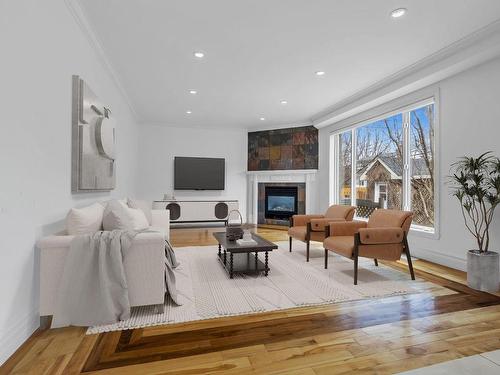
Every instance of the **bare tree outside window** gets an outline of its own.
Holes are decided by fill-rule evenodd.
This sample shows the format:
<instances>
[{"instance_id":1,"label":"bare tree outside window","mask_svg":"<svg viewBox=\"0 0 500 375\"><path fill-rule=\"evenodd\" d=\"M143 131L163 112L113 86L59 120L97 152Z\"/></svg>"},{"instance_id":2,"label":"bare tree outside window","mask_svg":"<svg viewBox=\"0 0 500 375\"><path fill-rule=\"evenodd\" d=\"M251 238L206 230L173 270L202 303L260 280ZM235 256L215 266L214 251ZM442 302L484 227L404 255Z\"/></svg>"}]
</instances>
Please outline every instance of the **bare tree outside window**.
<instances>
[{"instance_id":1,"label":"bare tree outside window","mask_svg":"<svg viewBox=\"0 0 500 375\"><path fill-rule=\"evenodd\" d=\"M434 105L430 104L404 113L410 121L408 133L405 133L403 123L403 112L381 120L376 121L338 135L339 165L338 187L340 204L350 204L354 193L357 207L356 216L367 218L376 208L385 208L402 209L403 201L405 152L409 150L409 175L411 190L408 194L410 207L414 213L414 223L419 226L433 228L435 222L434 211ZM352 159L353 153L352 146L356 144L355 153L356 175L352 179ZM352 142L354 135L356 142Z\"/></svg>"}]
</instances>

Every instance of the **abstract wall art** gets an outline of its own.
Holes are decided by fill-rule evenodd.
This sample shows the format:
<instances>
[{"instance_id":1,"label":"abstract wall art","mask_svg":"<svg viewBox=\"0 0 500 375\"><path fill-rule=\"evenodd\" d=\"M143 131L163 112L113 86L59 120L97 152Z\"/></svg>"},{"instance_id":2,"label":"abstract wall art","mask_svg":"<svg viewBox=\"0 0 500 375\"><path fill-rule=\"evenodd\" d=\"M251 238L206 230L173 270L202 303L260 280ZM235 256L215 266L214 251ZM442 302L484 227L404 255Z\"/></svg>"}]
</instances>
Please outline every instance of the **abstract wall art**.
<instances>
[{"instance_id":1,"label":"abstract wall art","mask_svg":"<svg viewBox=\"0 0 500 375\"><path fill-rule=\"evenodd\" d=\"M98 98L84 81L80 77L75 75L72 80L72 185L72 193L107 191L115 189L116 172L115 167L115 123L110 110L101 103Z\"/></svg>"}]
</instances>

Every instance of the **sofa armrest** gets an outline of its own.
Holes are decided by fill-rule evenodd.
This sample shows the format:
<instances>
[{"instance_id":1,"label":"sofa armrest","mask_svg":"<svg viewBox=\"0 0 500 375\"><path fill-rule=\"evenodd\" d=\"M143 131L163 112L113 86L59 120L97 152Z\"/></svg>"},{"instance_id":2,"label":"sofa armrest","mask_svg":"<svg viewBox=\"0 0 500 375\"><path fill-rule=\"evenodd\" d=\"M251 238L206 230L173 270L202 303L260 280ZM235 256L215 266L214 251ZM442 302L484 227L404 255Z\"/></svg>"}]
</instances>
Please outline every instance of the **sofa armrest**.
<instances>
[{"instance_id":1,"label":"sofa armrest","mask_svg":"<svg viewBox=\"0 0 500 375\"><path fill-rule=\"evenodd\" d=\"M51 235L42 238L38 240L36 246L41 250L45 249L54 248L69 248L71 242L75 236L71 235Z\"/></svg>"},{"instance_id":2,"label":"sofa armrest","mask_svg":"<svg viewBox=\"0 0 500 375\"><path fill-rule=\"evenodd\" d=\"M349 221L345 222L331 222L326 228L326 237L333 236L353 236L361 229L367 227L367 223L363 221Z\"/></svg>"},{"instance_id":3,"label":"sofa armrest","mask_svg":"<svg viewBox=\"0 0 500 375\"><path fill-rule=\"evenodd\" d=\"M292 218L291 226L304 226L308 223L313 219L324 218L324 215L293 215Z\"/></svg>"},{"instance_id":4,"label":"sofa armrest","mask_svg":"<svg viewBox=\"0 0 500 375\"><path fill-rule=\"evenodd\" d=\"M329 223L334 222L345 222L346 220L342 218L321 218L319 219L312 219L310 220L311 226L311 230L314 231L325 231L325 228Z\"/></svg>"},{"instance_id":5,"label":"sofa armrest","mask_svg":"<svg viewBox=\"0 0 500 375\"><path fill-rule=\"evenodd\" d=\"M385 227L383 228L363 228L359 229L360 241L363 244L394 244L401 243L404 238L404 232L402 228L396 227Z\"/></svg>"},{"instance_id":6,"label":"sofa armrest","mask_svg":"<svg viewBox=\"0 0 500 375\"><path fill-rule=\"evenodd\" d=\"M158 228L160 230L165 233L166 239L169 239L170 227L170 211L165 209L154 209L151 211L152 215L152 222L151 226L154 228Z\"/></svg>"}]
</instances>

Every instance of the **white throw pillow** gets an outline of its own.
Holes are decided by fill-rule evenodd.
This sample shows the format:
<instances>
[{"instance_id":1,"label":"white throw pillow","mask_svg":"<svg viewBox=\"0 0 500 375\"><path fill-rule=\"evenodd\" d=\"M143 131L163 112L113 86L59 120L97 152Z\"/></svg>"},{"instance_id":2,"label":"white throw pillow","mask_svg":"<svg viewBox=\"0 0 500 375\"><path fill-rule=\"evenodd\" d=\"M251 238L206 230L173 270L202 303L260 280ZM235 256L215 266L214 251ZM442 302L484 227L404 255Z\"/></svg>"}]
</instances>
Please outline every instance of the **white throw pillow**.
<instances>
[{"instance_id":1,"label":"white throw pillow","mask_svg":"<svg viewBox=\"0 0 500 375\"><path fill-rule=\"evenodd\" d=\"M124 202L116 200L111 200L107 205L104 211L103 224L104 230L108 231L115 230L141 230L149 227L149 224L143 212L139 209L133 209L128 207Z\"/></svg>"},{"instance_id":2,"label":"white throw pillow","mask_svg":"<svg viewBox=\"0 0 500 375\"><path fill-rule=\"evenodd\" d=\"M104 211L103 220L103 227L105 231L120 230L132 230L133 228L132 223L127 213L124 205L117 200L113 200L108 202Z\"/></svg>"},{"instance_id":3,"label":"white throw pillow","mask_svg":"<svg viewBox=\"0 0 500 375\"><path fill-rule=\"evenodd\" d=\"M144 212L140 209L138 209L127 207L126 210L132 223L132 226L134 230L140 230L145 229L149 227L149 223Z\"/></svg>"},{"instance_id":4,"label":"white throw pillow","mask_svg":"<svg viewBox=\"0 0 500 375\"><path fill-rule=\"evenodd\" d=\"M152 203L147 201L132 199L128 198L127 203L128 207L135 209L139 209L143 211L148 221L149 225L152 225Z\"/></svg>"},{"instance_id":5,"label":"white throw pillow","mask_svg":"<svg viewBox=\"0 0 500 375\"><path fill-rule=\"evenodd\" d=\"M92 233L102 230L103 216L104 208L100 203L96 203L83 208L72 208L69 212L66 218L66 223L67 233L70 235L78 235Z\"/></svg>"}]
</instances>

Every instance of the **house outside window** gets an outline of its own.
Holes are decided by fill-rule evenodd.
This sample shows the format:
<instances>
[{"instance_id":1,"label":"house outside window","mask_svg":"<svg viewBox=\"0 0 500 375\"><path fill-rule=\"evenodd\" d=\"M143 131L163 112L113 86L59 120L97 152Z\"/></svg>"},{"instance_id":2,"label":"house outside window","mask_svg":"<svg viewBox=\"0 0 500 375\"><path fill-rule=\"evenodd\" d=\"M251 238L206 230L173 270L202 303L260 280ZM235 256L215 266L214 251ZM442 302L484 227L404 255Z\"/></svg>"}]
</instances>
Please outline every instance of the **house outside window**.
<instances>
[{"instance_id":1,"label":"house outside window","mask_svg":"<svg viewBox=\"0 0 500 375\"><path fill-rule=\"evenodd\" d=\"M435 158L434 135L434 102L430 100L415 106L385 117L366 123L359 124L347 130L333 134L333 167L331 172L335 175L332 180L334 194L332 203L356 206L356 218L367 219L375 209L381 208L411 210L414 214L413 229L434 233L435 223L435 177L434 166Z\"/></svg>"}]
</instances>

